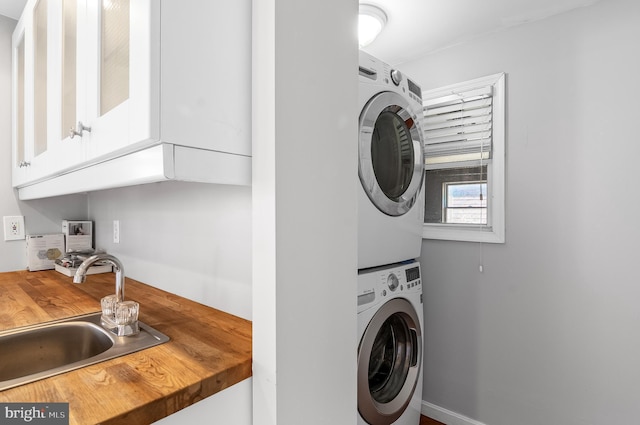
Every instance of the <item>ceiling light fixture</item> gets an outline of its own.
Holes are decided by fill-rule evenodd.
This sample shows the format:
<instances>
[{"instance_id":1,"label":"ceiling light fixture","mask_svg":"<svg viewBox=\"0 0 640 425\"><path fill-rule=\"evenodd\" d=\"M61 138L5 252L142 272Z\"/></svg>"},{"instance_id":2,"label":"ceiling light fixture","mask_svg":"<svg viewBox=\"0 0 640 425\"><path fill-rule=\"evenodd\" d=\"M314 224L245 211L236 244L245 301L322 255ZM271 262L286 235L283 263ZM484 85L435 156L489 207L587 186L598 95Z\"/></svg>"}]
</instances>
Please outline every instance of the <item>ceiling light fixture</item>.
<instances>
[{"instance_id":1,"label":"ceiling light fixture","mask_svg":"<svg viewBox=\"0 0 640 425\"><path fill-rule=\"evenodd\" d=\"M359 47L361 48L366 46L375 40L384 27L387 21L387 14L379 7L367 4L359 4Z\"/></svg>"}]
</instances>

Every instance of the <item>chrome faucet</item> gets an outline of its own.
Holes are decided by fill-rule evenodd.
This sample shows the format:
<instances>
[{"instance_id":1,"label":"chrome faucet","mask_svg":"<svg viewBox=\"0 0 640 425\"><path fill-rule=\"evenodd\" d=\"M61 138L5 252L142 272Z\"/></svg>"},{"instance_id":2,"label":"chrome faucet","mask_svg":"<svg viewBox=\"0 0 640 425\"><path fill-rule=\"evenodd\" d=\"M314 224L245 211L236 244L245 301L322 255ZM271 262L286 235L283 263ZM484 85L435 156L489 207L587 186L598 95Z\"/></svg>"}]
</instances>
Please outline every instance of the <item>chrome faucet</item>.
<instances>
[{"instance_id":1,"label":"chrome faucet","mask_svg":"<svg viewBox=\"0 0 640 425\"><path fill-rule=\"evenodd\" d=\"M125 282L124 277L124 272L122 263L114 256L104 253L100 253L91 256L84 260L75 273L73 280L74 283L79 284L84 283L86 279L86 274L90 266L96 262L99 261L107 262L113 266L116 274L115 279L115 291L117 302L124 302L124 286Z\"/></svg>"},{"instance_id":2,"label":"chrome faucet","mask_svg":"<svg viewBox=\"0 0 640 425\"><path fill-rule=\"evenodd\" d=\"M104 253L99 253L86 258L78 268L72 281L77 284L84 283L88 269L93 264L98 261L109 263L113 266L115 273L115 295L109 295L101 299L102 314L101 323L103 327L119 336L130 336L139 333L138 317L139 309L139 305L137 302L124 300L125 293L124 288L125 280L123 266L121 262L114 256Z\"/></svg>"}]
</instances>

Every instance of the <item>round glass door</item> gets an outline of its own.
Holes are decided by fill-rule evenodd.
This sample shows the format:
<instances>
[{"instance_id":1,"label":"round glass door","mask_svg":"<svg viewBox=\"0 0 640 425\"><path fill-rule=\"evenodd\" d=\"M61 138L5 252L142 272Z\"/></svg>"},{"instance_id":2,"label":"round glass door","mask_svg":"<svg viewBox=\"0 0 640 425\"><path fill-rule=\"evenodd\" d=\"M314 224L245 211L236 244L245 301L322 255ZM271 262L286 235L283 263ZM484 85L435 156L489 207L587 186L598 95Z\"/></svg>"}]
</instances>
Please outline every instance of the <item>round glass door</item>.
<instances>
[{"instance_id":1,"label":"round glass door","mask_svg":"<svg viewBox=\"0 0 640 425\"><path fill-rule=\"evenodd\" d=\"M422 185L424 165L423 160L423 142L422 131L415 117L409 110L408 101L395 92L383 92L372 98L362 111L359 126L359 177L367 194L376 207L386 214L396 217L405 213L414 205Z\"/></svg>"},{"instance_id":2,"label":"round glass door","mask_svg":"<svg viewBox=\"0 0 640 425\"><path fill-rule=\"evenodd\" d=\"M375 339L369 360L368 377L370 394L378 403L387 403L397 397L405 383L411 363L412 351L412 339L406 323L398 314L394 314L384 322Z\"/></svg>"},{"instance_id":3,"label":"round glass door","mask_svg":"<svg viewBox=\"0 0 640 425\"><path fill-rule=\"evenodd\" d=\"M399 298L387 302L373 317L362 338L358 353L358 408L361 415L369 424L391 424L400 417L408 405L415 390L421 365L421 330L416 312L407 300Z\"/></svg>"}]
</instances>

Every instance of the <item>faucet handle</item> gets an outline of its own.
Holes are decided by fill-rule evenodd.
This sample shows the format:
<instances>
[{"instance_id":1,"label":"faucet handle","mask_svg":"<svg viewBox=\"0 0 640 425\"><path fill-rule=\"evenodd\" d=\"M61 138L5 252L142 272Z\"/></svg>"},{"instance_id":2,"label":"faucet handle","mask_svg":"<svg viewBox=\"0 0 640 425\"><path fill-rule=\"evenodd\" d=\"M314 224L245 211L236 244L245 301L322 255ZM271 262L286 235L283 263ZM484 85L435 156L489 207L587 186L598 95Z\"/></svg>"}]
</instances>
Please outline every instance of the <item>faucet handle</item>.
<instances>
[{"instance_id":1,"label":"faucet handle","mask_svg":"<svg viewBox=\"0 0 640 425\"><path fill-rule=\"evenodd\" d=\"M140 330L138 322L139 310L139 303L132 301L127 301L117 302L117 295L108 295L101 299L102 314L101 323L104 328L119 336L129 336L138 334Z\"/></svg>"},{"instance_id":2,"label":"faucet handle","mask_svg":"<svg viewBox=\"0 0 640 425\"><path fill-rule=\"evenodd\" d=\"M103 320L107 319L111 321L115 321L115 308L117 303L117 299L116 295L107 295L101 299L101 304Z\"/></svg>"},{"instance_id":3,"label":"faucet handle","mask_svg":"<svg viewBox=\"0 0 640 425\"><path fill-rule=\"evenodd\" d=\"M121 325L131 325L137 323L138 319L139 311L139 303L132 301L123 301L115 304L115 320L116 324Z\"/></svg>"}]
</instances>

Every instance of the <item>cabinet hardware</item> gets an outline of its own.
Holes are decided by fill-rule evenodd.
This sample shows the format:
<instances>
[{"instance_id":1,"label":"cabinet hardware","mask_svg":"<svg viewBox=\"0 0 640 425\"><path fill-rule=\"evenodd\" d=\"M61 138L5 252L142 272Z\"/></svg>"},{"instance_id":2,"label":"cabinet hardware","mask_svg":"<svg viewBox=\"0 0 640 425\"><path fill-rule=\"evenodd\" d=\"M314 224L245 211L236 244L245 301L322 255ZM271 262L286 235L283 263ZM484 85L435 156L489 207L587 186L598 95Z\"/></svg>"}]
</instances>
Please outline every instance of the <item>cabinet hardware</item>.
<instances>
[{"instance_id":1,"label":"cabinet hardware","mask_svg":"<svg viewBox=\"0 0 640 425\"><path fill-rule=\"evenodd\" d=\"M91 132L91 127L86 126L80 121L79 120L75 129L72 126L70 129L70 137L72 140L75 136L79 136L82 137L82 132L84 131Z\"/></svg>"}]
</instances>

